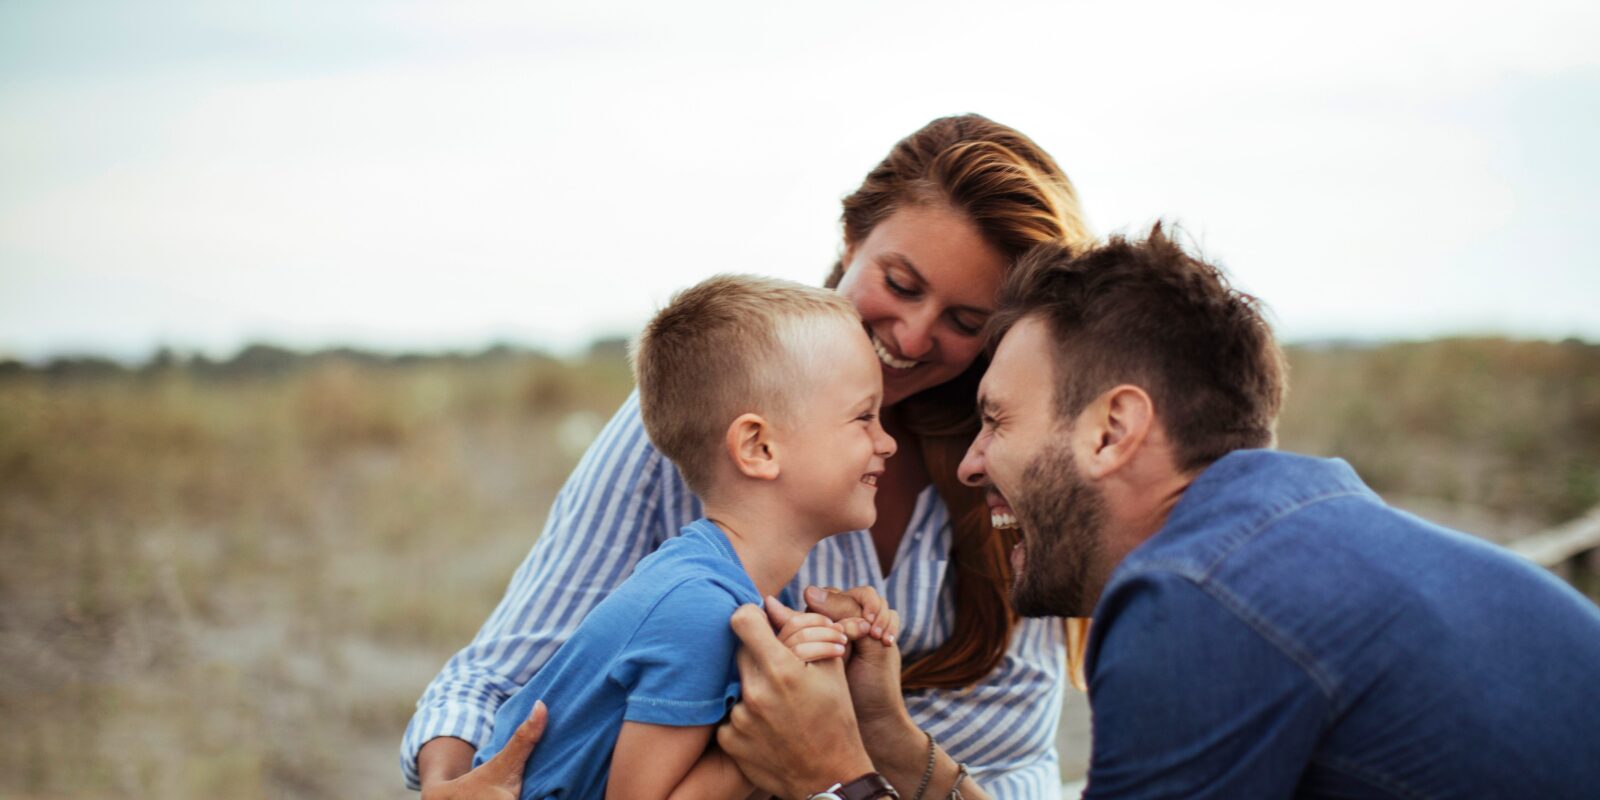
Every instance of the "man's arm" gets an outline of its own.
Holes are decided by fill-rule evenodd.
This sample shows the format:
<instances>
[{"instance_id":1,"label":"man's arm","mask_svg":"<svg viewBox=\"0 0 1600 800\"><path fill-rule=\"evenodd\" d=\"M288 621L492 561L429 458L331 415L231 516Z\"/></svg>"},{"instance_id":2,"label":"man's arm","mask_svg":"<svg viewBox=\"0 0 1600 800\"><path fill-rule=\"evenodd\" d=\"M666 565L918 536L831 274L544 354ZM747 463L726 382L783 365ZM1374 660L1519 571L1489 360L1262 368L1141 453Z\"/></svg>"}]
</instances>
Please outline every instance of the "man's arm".
<instances>
[{"instance_id":1,"label":"man's arm","mask_svg":"<svg viewBox=\"0 0 1600 800\"><path fill-rule=\"evenodd\" d=\"M748 604L734 612L730 624L742 644L737 657L743 696L717 731L717 741L722 750L732 757L755 785L782 797L804 797L875 770L859 735L841 662L835 659L804 663L777 639L763 610Z\"/></svg>"},{"instance_id":2,"label":"man's arm","mask_svg":"<svg viewBox=\"0 0 1600 800\"><path fill-rule=\"evenodd\" d=\"M895 640L900 628L899 616L868 586L842 592L811 588L805 592L808 607L828 618L844 619L846 631L856 643L855 653L847 667L848 687L862 737L876 770L895 786L911 792L921 784L924 774L928 775L927 797L947 797L961 774L959 764L942 748L932 747L933 770L929 773L930 739L909 715L901 689L901 654ZM975 800L987 800L988 796L971 777L961 777L962 796ZM873 635L852 625L863 621L856 617L871 617L870 630L882 635ZM774 622L781 622L769 603L768 611Z\"/></svg>"},{"instance_id":3,"label":"man's arm","mask_svg":"<svg viewBox=\"0 0 1600 800\"><path fill-rule=\"evenodd\" d=\"M1065 643L1060 620L1023 620L1014 632L1006 656L995 670L967 689L921 691L909 705L901 694L899 638L883 657L894 656L892 665L872 656L852 659L846 671L861 733L876 768L899 787L909 780L913 792L927 766L927 730L938 738L937 762L928 797L940 797L941 780L954 778L957 760L967 764L988 793L1017 800L1059 800L1060 780L1055 757L1056 730L1060 712ZM808 588L805 593L808 608L830 617L853 617L860 602L853 592ZM965 781L961 792L973 798L975 781Z\"/></svg>"},{"instance_id":4,"label":"man's arm","mask_svg":"<svg viewBox=\"0 0 1600 800\"><path fill-rule=\"evenodd\" d=\"M1086 798L1224 798L1292 796L1319 738L1330 703L1302 664L1285 653L1290 639L1240 607L1229 595L1214 595L1183 576L1155 572L1117 583L1102 601L1095 623L1090 688L1094 737Z\"/></svg>"}]
</instances>

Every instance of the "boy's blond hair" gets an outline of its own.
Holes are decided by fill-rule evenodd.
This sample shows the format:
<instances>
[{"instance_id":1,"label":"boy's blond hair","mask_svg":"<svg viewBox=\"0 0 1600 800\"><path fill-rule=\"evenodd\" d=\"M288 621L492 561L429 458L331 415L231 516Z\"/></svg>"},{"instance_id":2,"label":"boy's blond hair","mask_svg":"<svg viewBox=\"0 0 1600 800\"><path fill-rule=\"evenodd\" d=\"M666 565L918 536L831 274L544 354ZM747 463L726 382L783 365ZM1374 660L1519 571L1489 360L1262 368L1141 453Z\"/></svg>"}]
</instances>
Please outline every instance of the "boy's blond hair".
<instances>
[{"instance_id":1,"label":"boy's blond hair","mask_svg":"<svg viewBox=\"0 0 1600 800\"><path fill-rule=\"evenodd\" d=\"M851 303L836 292L783 280L749 275L718 275L676 294L642 331L630 352L645 429L655 447L675 463L691 490L703 498L710 485L727 426L742 413L758 413L772 420L786 413L795 392L804 390L807 377L826 366L814 361L807 342L821 325L844 323L860 328L860 317Z\"/></svg>"}]
</instances>

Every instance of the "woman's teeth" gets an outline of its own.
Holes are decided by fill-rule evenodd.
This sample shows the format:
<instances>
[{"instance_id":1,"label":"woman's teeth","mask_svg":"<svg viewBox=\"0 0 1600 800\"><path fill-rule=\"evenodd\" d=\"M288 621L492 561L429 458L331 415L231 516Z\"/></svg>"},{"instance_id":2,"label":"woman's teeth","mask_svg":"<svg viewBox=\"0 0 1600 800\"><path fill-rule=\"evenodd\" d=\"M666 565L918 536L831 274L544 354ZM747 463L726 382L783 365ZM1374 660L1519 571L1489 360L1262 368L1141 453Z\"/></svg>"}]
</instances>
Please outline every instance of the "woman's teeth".
<instances>
[{"instance_id":1,"label":"woman's teeth","mask_svg":"<svg viewBox=\"0 0 1600 800\"><path fill-rule=\"evenodd\" d=\"M1011 529L1019 527L1015 516L1011 513L1007 512L995 510L991 512L991 520L992 528L997 529Z\"/></svg>"},{"instance_id":2,"label":"woman's teeth","mask_svg":"<svg viewBox=\"0 0 1600 800\"><path fill-rule=\"evenodd\" d=\"M882 363L892 368L905 370L916 366L918 362L911 360L903 360L895 358L875 335L871 335L871 341L877 355Z\"/></svg>"}]
</instances>

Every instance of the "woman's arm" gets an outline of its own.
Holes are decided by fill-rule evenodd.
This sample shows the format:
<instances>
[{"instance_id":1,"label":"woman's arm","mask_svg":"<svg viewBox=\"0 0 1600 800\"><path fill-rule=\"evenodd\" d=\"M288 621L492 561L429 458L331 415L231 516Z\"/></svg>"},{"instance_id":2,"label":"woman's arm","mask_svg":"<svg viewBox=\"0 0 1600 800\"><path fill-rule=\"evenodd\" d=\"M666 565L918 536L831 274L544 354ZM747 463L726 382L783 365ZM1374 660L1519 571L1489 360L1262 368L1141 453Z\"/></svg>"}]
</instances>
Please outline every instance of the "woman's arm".
<instances>
[{"instance_id":1,"label":"woman's arm","mask_svg":"<svg viewBox=\"0 0 1600 800\"><path fill-rule=\"evenodd\" d=\"M662 511L663 492L684 492L675 468L654 450L644 432L635 395L626 401L581 460L555 501L539 540L514 575L500 603L469 645L453 656L424 692L402 742L400 758L408 786L421 789L420 760L428 761L430 780L448 780L463 774L470 765L470 752L488 740L498 706L521 686L569 636L589 610L629 574L634 564L685 523Z\"/></svg>"},{"instance_id":2,"label":"woman's arm","mask_svg":"<svg viewBox=\"0 0 1600 800\"><path fill-rule=\"evenodd\" d=\"M607 800L688 800L725 798L736 800L749 796L754 788L728 757L714 746L708 748L714 725L679 727L625 721L613 751L606 793Z\"/></svg>"}]
</instances>

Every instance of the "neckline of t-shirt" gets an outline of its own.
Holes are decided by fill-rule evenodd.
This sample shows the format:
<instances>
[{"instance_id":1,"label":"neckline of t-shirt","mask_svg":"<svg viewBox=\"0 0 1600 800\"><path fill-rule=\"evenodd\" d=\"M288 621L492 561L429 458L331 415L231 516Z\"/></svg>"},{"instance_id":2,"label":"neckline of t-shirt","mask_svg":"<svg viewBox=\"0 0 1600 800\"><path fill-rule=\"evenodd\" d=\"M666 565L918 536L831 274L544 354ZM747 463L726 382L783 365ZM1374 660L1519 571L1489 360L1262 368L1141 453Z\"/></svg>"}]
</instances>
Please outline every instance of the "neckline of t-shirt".
<instances>
[{"instance_id":1,"label":"neckline of t-shirt","mask_svg":"<svg viewBox=\"0 0 1600 800\"><path fill-rule=\"evenodd\" d=\"M753 581L727 536L720 526L708 518L703 517L694 521L691 526L705 534L721 554L725 555L754 585Z\"/></svg>"}]
</instances>

